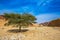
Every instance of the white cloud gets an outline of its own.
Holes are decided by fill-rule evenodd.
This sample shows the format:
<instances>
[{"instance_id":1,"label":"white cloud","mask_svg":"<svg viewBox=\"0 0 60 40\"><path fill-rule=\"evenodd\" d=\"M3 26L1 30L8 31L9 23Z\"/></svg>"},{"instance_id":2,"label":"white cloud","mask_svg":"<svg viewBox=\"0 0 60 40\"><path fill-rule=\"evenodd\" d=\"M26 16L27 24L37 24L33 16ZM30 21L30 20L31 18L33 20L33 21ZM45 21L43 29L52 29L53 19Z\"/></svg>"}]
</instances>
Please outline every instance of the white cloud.
<instances>
[{"instance_id":1,"label":"white cloud","mask_svg":"<svg viewBox=\"0 0 60 40\"><path fill-rule=\"evenodd\" d=\"M47 22L55 19L60 18L60 15L58 14L41 14L36 16L37 20L35 20L39 23Z\"/></svg>"}]
</instances>

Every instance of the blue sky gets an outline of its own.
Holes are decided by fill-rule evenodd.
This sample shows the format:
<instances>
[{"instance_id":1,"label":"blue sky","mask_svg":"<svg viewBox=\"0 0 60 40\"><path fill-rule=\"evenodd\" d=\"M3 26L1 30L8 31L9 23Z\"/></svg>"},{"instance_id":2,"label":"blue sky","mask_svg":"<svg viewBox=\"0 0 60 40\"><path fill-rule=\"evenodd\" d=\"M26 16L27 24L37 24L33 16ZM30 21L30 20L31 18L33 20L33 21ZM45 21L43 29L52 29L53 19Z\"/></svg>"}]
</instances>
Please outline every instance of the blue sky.
<instances>
[{"instance_id":1,"label":"blue sky","mask_svg":"<svg viewBox=\"0 0 60 40\"><path fill-rule=\"evenodd\" d=\"M60 0L0 0L0 14L4 14L2 13L6 12L10 13L11 12L23 13L24 12L28 12L36 16L38 24L39 23L40 23L53 20L59 18L60 18Z\"/></svg>"}]
</instances>

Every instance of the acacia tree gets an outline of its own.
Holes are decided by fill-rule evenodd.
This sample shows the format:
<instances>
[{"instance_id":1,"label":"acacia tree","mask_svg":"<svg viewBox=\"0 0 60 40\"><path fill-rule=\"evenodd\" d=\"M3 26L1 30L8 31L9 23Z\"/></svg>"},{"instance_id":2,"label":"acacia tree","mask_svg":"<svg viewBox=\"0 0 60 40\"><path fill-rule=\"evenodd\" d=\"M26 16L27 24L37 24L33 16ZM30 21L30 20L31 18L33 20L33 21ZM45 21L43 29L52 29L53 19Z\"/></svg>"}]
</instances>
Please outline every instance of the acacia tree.
<instances>
[{"instance_id":1,"label":"acacia tree","mask_svg":"<svg viewBox=\"0 0 60 40\"><path fill-rule=\"evenodd\" d=\"M31 26L33 22L34 24L36 19L35 16L32 15L27 13L18 14L10 13L11 14L5 13L4 15L6 19L7 21L8 19L8 22L4 24L6 25L4 26L9 25L7 26L12 25L15 27L19 27L19 31L21 31L21 27L26 26L24 27L28 27L30 24Z\"/></svg>"}]
</instances>

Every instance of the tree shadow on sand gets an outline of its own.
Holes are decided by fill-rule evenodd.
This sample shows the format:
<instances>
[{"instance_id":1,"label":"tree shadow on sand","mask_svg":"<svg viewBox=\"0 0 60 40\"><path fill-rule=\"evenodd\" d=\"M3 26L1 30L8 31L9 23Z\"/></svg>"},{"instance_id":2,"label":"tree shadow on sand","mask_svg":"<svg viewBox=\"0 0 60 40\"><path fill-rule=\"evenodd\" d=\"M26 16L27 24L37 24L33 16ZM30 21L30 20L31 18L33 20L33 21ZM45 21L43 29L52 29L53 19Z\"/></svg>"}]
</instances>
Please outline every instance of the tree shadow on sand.
<instances>
[{"instance_id":1,"label":"tree shadow on sand","mask_svg":"<svg viewBox=\"0 0 60 40\"><path fill-rule=\"evenodd\" d=\"M29 30L27 29L21 29L23 30L16 29L13 29L6 31L12 33L16 33L25 32Z\"/></svg>"}]
</instances>

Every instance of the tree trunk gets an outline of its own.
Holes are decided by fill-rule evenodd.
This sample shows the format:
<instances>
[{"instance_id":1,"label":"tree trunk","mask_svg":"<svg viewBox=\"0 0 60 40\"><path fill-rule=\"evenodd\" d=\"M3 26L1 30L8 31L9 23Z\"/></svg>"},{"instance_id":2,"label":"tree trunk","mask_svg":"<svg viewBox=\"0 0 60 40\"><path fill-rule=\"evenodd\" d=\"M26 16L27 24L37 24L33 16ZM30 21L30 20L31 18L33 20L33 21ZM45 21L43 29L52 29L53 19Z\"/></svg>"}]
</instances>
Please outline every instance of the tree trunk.
<instances>
[{"instance_id":1,"label":"tree trunk","mask_svg":"<svg viewBox=\"0 0 60 40\"><path fill-rule=\"evenodd\" d=\"M21 31L21 26L19 26L19 31Z\"/></svg>"}]
</instances>

